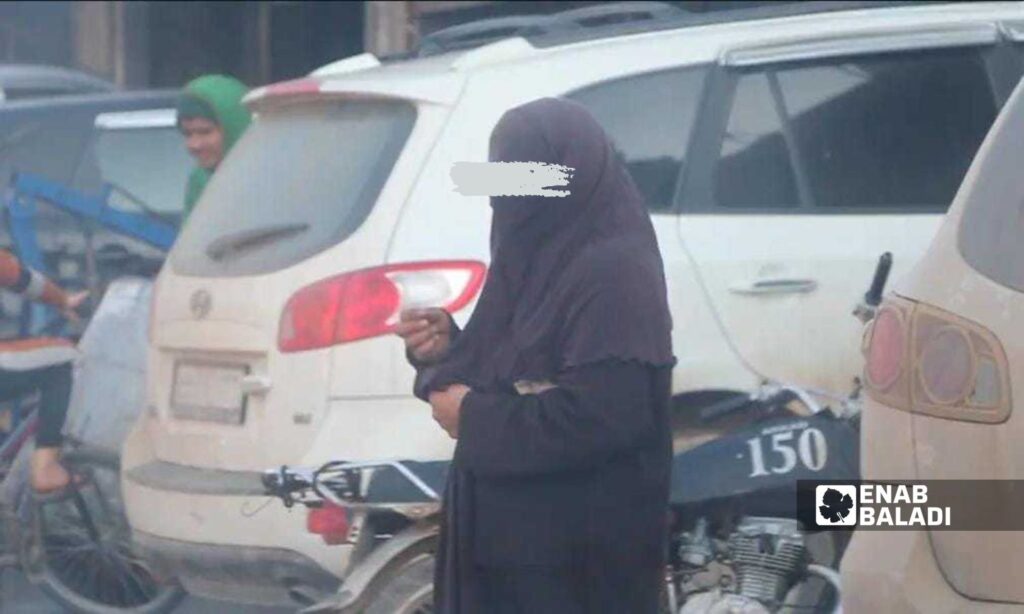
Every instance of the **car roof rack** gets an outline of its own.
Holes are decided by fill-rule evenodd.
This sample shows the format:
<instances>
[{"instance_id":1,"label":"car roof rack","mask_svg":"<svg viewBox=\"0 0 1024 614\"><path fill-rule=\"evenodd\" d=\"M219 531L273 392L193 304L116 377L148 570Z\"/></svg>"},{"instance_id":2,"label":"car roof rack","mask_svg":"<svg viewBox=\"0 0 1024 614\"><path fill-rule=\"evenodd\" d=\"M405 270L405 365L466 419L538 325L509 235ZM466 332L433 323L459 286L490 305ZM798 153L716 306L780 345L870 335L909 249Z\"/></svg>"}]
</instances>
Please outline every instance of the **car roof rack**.
<instances>
[{"instance_id":1,"label":"car roof rack","mask_svg":"<svg viewBox=\"0 0 1024 614\"><path fill-rule=\"evenodd\" d=\"M949 3L941 0L921 1L910 0L890 1L811 1L768 2L759 5L737 2L738 8L726 7L699 12L674 4L653 1L608 3L572 9L548 15L532 14L489 18L449 27L425 36L416 50L383 58L390 61L415 57L428 57L452 51L471 49L511 37L523 37L536 47L543 48L608 37L707 25L862 9L872 9Z\"/></svg>"},{"instance_id":2,"label":"car roof rack","mask_svg":"<svg viewBox=\"0 0 1024 614\"><path fill-rule=\"evenodd\" d=\"M701 12L682 10L682 14L648 21L633 21L575 31L550 32L530 38L529 42L537 48L545 48L602 38L709 25L733 23L855 10L874 9L942 4L950 4L950 0L809 0L804 1L770 2L752 6L737 2L738 8L722 8Z\"/></svg>"},{"instance_id":3,"label":"car roof rack","mask_svg":"<svg viewBox=\"0 0 1024 614\"><path fill-rule=\"evenodd\" d=\"M643 2L617 2L568 10L549 15L517 15L484 19L445 28L423 38L416 54L420 57L427 57L450 51L471 48L511 37L529 38L554 33L563 33L615 24L654 20L684 16L688 13L675 6L663 2L647 1Z\"/></svg>"},{"instance_id":4,"label":"car roof rack","mask_svg":"<svg viewBox=\"0 0 1024 614\"><path fill-rule=\"evenodd\" d=\"M650 1L608 3L567 10L551 15L552 20L557 23L567 23L589 28L605 26L621 23L638 22L684 16L690 13L686 10L674 5L663 2Z\"/></svg>"},{"instance_id":5,"label":"car roof rack","mask_svg":"<svg viewBox=\"0 0 1024 614\"><path fill-rule=\"evenodd\" d=\"M418 57L427 57L455 50L472 48L506 38L520 36L525 37L548 32L552 25L551 17L543 15L516 15L479 20L442 29L423 38L417 51Z\"/></svg>"}]
</instances>

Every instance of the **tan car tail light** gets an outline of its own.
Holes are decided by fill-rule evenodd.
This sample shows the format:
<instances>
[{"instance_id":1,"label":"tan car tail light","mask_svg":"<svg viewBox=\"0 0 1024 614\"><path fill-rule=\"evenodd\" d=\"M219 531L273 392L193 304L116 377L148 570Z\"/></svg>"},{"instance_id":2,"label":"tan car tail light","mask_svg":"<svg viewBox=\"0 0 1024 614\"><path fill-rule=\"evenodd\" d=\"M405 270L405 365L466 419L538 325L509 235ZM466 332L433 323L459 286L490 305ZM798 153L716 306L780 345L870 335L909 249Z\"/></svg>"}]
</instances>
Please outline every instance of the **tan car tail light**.
<instances>
[{"instance_id":1,"label":"tan car tail light","mask_svg":"<svg viewBox=\"0 0 1024 614\"><path fill-rule=\"evenodd\" d=\"M944 418L976 422L995 423L1006 420L1011 410L1008 360L996 336L979 324L923 303L916 303L897 297L886 299L866 334L864 351L866 358L865 379L869 396L880 403L902 410Z\"/></svg>"}]
</instances>

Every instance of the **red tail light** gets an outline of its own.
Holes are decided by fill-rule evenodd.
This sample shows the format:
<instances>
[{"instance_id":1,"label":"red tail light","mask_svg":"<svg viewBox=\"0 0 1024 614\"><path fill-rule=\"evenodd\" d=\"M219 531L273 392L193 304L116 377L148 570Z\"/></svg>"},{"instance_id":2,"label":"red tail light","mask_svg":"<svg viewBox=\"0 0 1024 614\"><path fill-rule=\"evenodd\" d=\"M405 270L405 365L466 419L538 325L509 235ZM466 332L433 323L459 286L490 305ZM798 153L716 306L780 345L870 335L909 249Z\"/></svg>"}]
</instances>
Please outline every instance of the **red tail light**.
<instances>
[{"instance_id":1,"label":"red tail light","mask_svg":"<svg viewBox=\"0 0 1024 614\"><path fill-rule=\"evenodd\" d=\"M892 307L885 307L879 311L873 323L867 359L866 374L869 384L879 390L889 390L903 372L906 344L906 332L901 313Z\"/></svg>"},{"instance_id":2,"label":"red tail light","mask_svg":"<svg viewBox=\"0 0 1024 614\"><path fill-rule=\"evenodd\" d=\"M338 545L346 542L350 527L348 512L345 508L325 503L322 507L309 509L307 517L307 529L309 533L319 535L327 545Z\"/></svg>"},{"instance_id":3,"label":"red tail light","mask_svg":"<svg viewBox=\"0 0 1024 614\"><path fill-rule=\"evenodd\" d=\"M877 401L891 407L944 418L991 423L1005 421L1010 411L1009 367L1002 345L990 331L974 322L923 303L913 303L896 297L886 301L872 325L865 372L869 395Z\"/></svg>"},{"instance_id":4,"label":"red tail light","mask_svg":"<svg viewBox=\"0 0 1024 614\"><path fill-rule=\"evenodd\" d=\"M354 271L326 279L301 289L291 297L285 307L280 324L278 344L282 352L306 351L390 333L395 329L401 309L415 306L437 306L453 312L467 305L481 288L487 267L479 261L432 261L391 265Z\"/></svg>"}]
</instances>

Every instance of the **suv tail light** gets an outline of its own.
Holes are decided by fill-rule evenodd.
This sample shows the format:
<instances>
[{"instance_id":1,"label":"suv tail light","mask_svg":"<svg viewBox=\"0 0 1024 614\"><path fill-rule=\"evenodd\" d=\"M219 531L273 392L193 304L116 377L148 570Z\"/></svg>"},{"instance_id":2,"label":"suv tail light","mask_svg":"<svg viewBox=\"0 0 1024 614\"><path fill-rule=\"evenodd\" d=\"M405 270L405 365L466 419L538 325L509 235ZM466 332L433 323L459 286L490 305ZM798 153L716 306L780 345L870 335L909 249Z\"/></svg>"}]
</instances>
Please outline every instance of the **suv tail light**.
<instances>
[{"instance_id":1,"label":"suv tail light","mask_svg":"<svg viewBox=\"0 0 1024 614\"><path fill-rule=\"evenodd\" d=\"M872 325L869 342L865 348L867 359L865 374L868 392L873 399L891 407L944 418L990 423L1001 422L1008 417L1010 408L1009 369L1004 350L995 335L976 323L927 305L894 298L886 301Z\"/></svg>"},{"instance_id":2,"label":"suv tail light","mask_svg":"<svg viewBox=\"0 0 1024 614\"><path fill-rule=\"evenodd\" d=\"M975 358L968 334L960 328L947 325L934 332L923 344L919 360L919 380L926 397L933 403L945 405L963 401L970 391L975 363Z\"/></svg>"},{"instance_id":3,"label":"suv tail light","mask_svg":"<svg viewBox=\"0 0 1024 614\"><path fill-rule=\"evenodd\" d=\"M281 352L296 352L321 348L393 332L402 308L434 306L453 312L469 304L482 286L487 267L481 261L458 261L435 261L395 264L354 271L325 279L300 289L288 301L283 312L279 329L278 345Z\"/></svg>"},{"instance_id":4,"label":"suv tail light","mask_svg":"<svg viewBox=\"0 0 1024 614\"><path fill-rule=\"evenodd\" d=\"M872 326L870 342L867 354L866 378L871 386L879 390L889 390L903 372L906 346L906 329L901 312L889 305L878 311Z\"/></svg>"}]
</instances>

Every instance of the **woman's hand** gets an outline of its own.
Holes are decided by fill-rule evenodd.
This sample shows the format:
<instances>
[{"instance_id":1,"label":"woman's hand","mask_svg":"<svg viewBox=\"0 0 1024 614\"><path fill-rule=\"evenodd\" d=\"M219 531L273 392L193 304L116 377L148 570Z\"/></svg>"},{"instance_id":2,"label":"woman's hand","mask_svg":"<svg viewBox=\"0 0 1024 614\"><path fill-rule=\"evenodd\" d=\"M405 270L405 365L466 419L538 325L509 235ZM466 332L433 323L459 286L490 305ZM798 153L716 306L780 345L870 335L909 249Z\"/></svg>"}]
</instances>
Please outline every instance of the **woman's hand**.
<instances>
[{"instance_id":1,"label":"woman's hand","mask_svg":"<svg viewBox=\"0 0 1024 614\"><path fill-rule=\"evenodd\" d=\"M438 308L427 308L423 309L408 309L401 312L400 321L395 331L405 342L406 348L415 360L425 363L435 362L443 358L450 348L452 328L450 318L445 310Z\"/></svg>"},{"instance_id":2,"label":"woman's hand","mask_svg":"<svg viewBox=\"0 0 1024 614\"><path fill-rule=\"evenodd\" d=\"M444 390L431 392L429 396L429 400L432 407L434 419L453 439L457 439L460 415L463 398L471 389L463 384L452 384Z\"/></svg>"}]
</instances>

